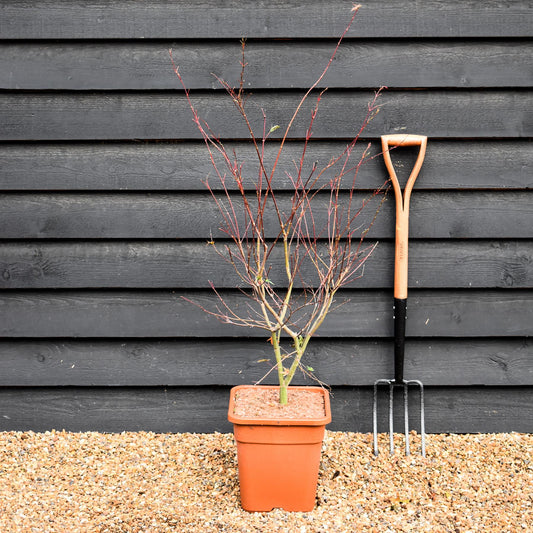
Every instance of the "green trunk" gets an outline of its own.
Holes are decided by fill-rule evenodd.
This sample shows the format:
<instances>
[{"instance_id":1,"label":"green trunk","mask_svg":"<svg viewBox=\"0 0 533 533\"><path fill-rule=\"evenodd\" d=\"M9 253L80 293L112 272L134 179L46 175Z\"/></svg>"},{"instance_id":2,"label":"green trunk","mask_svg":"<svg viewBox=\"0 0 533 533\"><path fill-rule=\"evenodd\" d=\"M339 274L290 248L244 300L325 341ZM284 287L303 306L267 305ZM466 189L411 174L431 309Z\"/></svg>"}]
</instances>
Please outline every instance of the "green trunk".
<instances>
[{"instance_id":1,"label":"green trunk","mask_svg":"<svg viewBox=\"0 0 533 533\"><path fill-rule=\"evenodd\" d=\"M279 399L279 403L282 405L286 405L288 401L287 384L284 377L282 356L279 341L280 332L272 332L271 338L277 363L278 376L278 380L280 388Z\"/></svg>"},{"instance_id":2,"label":"green trunk","mask_svg":"<svg viewBox=\"0 0 533 533\"><path fill-rule=\"evenodd\" d=\"M287 385L283 383L284 384L280 384L280 386L279 403L282 405L286 405L288 402L288 389Z\"/></svg>"}]
</instances>

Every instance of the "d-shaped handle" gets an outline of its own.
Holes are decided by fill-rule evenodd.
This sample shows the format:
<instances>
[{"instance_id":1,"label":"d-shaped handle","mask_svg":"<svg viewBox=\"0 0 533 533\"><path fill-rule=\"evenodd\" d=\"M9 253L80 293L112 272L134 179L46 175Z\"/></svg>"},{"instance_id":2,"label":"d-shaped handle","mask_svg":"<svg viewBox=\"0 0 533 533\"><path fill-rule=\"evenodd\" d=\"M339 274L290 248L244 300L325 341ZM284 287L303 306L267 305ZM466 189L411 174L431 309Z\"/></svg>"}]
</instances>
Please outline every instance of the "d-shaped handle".
<instances>
[{"instance_id":1,"label":"d-shaped handle","mask_svg":"<svg viewBox=\"0 0 533 533\"><path fill-rule=\"evenodd\" d=\"M394 296L401 299L407 298L408 241L409 213L409 203L412 189L417 178L424 160L427 143L427 136L403 134L394 134L381 136L384 160L394 189L396 204L395 261ZM419 153L404 190L403 195L390 155L391 146L397 147L408 146L420 146Z\"/></svg>"}]
</instances>

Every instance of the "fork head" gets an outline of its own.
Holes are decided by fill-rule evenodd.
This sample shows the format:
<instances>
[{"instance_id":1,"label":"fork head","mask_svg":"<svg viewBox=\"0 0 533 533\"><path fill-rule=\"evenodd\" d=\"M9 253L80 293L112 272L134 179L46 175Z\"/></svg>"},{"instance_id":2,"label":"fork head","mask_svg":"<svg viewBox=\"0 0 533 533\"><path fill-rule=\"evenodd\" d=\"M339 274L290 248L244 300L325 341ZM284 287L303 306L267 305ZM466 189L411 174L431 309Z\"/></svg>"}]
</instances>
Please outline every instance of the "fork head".
<instances>
[{"instance_id":1,"label":"fork head","mask_svg":"<svg viewBox=\"0 0 533 533\"><path fill-rule=\"evenodd\" d=\"M424 388L422 382L418 380L402 380L400 383L393 379L380 379L374 382L373 401L373 449L375 457L379 455L377 436L377 420L378 388L381 386L387 386L389 390L389 431L390 453L394 454L394 390L397 386L403 388L404 422L405 444L405 454L410 456L409 425L409 386L415 387L419 389L420 399L420 422L421 444L421 455L425 457L425 426L424 403Z\"/></svg>"}]
</instances>

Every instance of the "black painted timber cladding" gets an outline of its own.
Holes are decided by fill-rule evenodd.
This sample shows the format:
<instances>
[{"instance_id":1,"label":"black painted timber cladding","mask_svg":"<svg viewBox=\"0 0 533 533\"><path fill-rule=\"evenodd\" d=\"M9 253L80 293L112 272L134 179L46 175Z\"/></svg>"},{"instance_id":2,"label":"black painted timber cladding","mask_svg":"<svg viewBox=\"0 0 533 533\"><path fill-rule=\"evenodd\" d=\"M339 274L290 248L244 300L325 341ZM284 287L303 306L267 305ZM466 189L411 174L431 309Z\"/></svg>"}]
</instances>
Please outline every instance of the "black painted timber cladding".
<instances>
[{"instance_id":1,"label":"black painted timber cladding","mask_svg":"<svg viewBox=\"0 0 533 533\"><path fill-rule=\"evenodd\" d=\"M233 301L239 301L238 282L229 269L220 266L207 240L220 237L216 211L202 183L211 170L167 55L170 47L199 110L210 109L210 123L230 148L249 155L246 132L211 73L238 82L241 37L247 37L249 108L254 124L260 124L262 107L273 124L284 124L301 95L321 71L350 15L350 0L204 0L201 5L181 0L68 0L4 0L0 8L0 430L80 430L230 431L225 414L229 386L259 380L268 369L269 344L254 332L220 324L180 298L186 296L207 304L214 299L207 281L212 281ZM322 87L328 87L315 128L308 161L328 161L353 133L375 88L387 84L382 108L365 133L377 154L380 134L404 132L428 135L428 153L411 200L409 293L405 378L422 380L427 387L426 418L429 432L468 432L533 431L533 243L533 114L532 67L533 8L530 1L370 0L363 5ZM310 348L309 365L333 388L333 430L369 431L371 427L371 384L378 378L392 377L392 302L394 207L389 197L367 239L378 246L362 278L339 295L340 308L334 310ZM363 167L359 178L360 198L387 179L381 157ZM290 186L283 173L297 156L306 121L297 122L280 167L279 196ZM414 160L407 152L398 163L407 169ZM275 140L267 148L267 160L276 150Z\"/></svg>"}]
</instances>

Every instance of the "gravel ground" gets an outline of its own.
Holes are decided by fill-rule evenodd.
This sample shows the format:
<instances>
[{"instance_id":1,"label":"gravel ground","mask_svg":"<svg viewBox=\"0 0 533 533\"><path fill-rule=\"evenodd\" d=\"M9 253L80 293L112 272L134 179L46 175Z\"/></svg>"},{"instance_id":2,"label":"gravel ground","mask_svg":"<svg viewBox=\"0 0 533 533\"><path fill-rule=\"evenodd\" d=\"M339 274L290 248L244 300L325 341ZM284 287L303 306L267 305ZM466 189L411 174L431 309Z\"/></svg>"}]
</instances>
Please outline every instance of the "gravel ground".
<instances>
[{"instance_id":1,"label":"gravel ground","mask_svg":"<svg viewBox=\"0 0 533 533\"><path fill-rule=\"evenodd\" d=\"M374 532L452 532L487 531L502 532L533 531L533 434L459 435L428 435L426 459L417 454L405 458L402 447L392 458L388 453L385 433L380 436L382 453L375 459L371 453L371 434L327 432L315 511L307 513L288 513L278 509L268 513L248 513L240 509L235 452L232 436L227 434L157 434L140 432L116 434L49 432L0 433L0 529L1 533L50 532L256 532L280 532L301 533L369 531Z\"/></svg>"}]
</instances>

